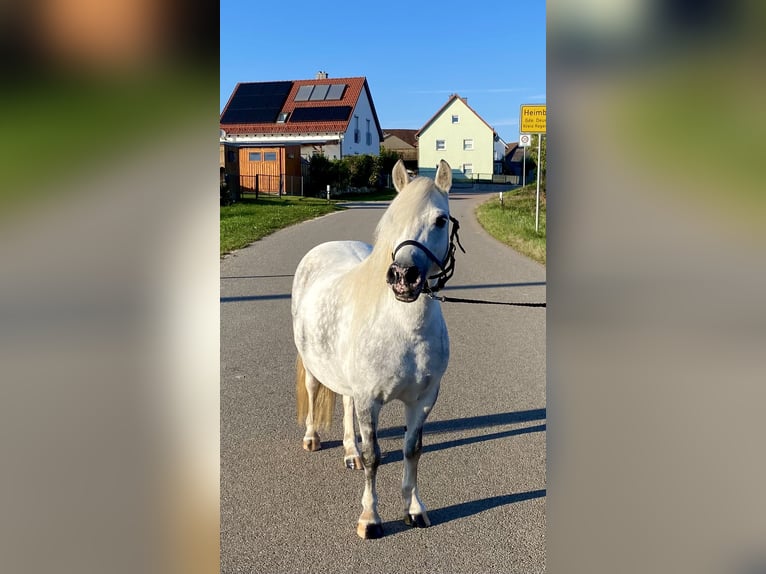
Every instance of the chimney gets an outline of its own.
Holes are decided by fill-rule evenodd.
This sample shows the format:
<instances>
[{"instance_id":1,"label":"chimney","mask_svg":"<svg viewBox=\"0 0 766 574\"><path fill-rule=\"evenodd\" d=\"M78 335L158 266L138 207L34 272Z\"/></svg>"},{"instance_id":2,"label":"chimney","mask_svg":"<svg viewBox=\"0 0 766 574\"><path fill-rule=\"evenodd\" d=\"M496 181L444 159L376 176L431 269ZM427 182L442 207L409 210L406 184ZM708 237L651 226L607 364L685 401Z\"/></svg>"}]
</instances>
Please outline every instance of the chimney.
<instances>
[{"instance_id":1,"label":"chimney","mask_svg":"<svg viewBox=\"0 0 766 574\"><path fill-rule=\"evenodd\" d=\"M328 75L326 71L320 71L322 70L318 71L315 77L315 79L327 79L328 77Z\"/></svg>"}]
</instances>

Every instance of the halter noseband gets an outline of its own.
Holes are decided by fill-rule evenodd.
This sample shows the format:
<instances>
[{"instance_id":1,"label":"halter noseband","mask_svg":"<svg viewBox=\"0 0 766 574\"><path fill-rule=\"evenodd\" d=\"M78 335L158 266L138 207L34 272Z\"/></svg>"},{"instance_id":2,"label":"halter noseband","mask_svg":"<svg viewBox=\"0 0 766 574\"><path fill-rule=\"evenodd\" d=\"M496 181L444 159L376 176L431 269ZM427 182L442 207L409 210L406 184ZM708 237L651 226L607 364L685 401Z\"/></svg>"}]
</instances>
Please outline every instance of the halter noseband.
<instances>
[{"instance_id":1,"label":"halter noseband","mask_svg":"<svg viewBox=\"0 0 766 574\"><path fill-rule=\"evenodd\" d=\"M453 227L450 236L450 244L443 260L439 260L428 247L417 241L413 240L406 240L397 245L392 254L392 260L394 260L398 252L402 247L410 245L417 247L424 252L427 257L439 267L440 272L428 277L428 280L437 279L437 285L433 288L429 286L427 282L423 289L424 293L431 294L441 290L454 273L455 259L454 255L456 250L455 241L463 253L465 252L458 235L459 223L456 218L449 216L450 221L452 221Z\"/></svg>"}]
</instances>

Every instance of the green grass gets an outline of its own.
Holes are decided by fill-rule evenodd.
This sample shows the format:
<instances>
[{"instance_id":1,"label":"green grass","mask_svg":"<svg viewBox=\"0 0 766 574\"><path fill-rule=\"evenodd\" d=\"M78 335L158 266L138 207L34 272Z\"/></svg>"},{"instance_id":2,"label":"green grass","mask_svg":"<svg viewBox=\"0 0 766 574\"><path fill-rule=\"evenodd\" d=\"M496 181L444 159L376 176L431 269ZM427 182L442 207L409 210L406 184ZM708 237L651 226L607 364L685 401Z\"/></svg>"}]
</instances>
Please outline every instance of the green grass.
<instances>
[{"instance_id":1,"label":"green grass","mask_svg":"<svg viewBox=\"0 0 766 574\"><path fill-rule=\"evenodd\" d=\"M258 199L246 199L239 203L229 206L220 207L220 255L242 248L282 228L329 213L343 209L333 202L329 203L325 200L313 198L289 197L262 197Z\"/></svg>"},{"instance_id":2,"label":"green grass","mask_svg":"<svg viewBox=\"0 0 766 574\"><path fill-rule=\"evenodd\" d=\"M517 251L543 264L546 264L546 209L544 198L541 192L539 220L539 230L535 232L535 224L536 186L527 186L522 189L504 193L504 201L501 207L498 195L479 206L476 211L477 218L486 231L500 241L508 245Z\"/></svg>"}]
</instances>

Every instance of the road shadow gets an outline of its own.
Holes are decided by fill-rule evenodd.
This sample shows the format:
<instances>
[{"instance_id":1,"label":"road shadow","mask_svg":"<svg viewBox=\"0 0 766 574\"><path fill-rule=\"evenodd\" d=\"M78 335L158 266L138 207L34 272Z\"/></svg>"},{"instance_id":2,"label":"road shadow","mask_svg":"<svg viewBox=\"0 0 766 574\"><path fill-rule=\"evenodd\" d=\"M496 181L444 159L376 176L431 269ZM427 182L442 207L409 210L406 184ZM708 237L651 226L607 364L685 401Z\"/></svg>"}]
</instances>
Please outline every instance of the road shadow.
<instances>
[{"instance_id":1,"label":"road shadow","mask_svg":"<svg viewBox=\"0 0 766 574\"><path fill-rule=\"evenodd\" d=\"M508 425L541 420L546 419L546 409L533 409L527 410L430 422L425 423L423 431L424 435L430 435ZM460 438L433 444L424 444L423 453L435 452L446 449L536 432L547 432L546 423L531 426L510 429L477 436ZM387 439L404 438L405 426L397 426L380 429L377 434L378 439ZM381 465L403 461L402 449L383 452L381 456ZM342 447L342 440L322 441L322 450Z\"/></svg>"},{"instance_id":2,"label":"road shadow","mask_svg":"<svg viewBox=\"0 0 766 574\"><path fill-rule=\"evenodd\" d=\"M260 295L246 296L242 296L220 297L220 303L240 302L247 301L277 300L282 299L290 299L292 294L286 294Z\"/></svg>"},{"instance_id":3,"label":"road shadow","mask_svg":"<svg viewBox=\"0 0 766 574\"><path fill-rule=\"evenodd\" d=\"M536 432L546 432L546 424L532 426L513 429L479 436L469 437L433 444L424 444L422 450L423 454L434 452L451 448L514 436ZM385 451L381 456L381 465L391 464L403 461L403 454L402 450Z\"/></svg>"},{"instance_id":4,"label":"road shadow","mask_svg":"<svg viewBox=\"0 0 766 574\"><path fill-rule=\"evenodd\" d=\"M428 510L428 514L432 528L452 521L468 517L498 507L534 499L545 497L547 493L545 489L495 496L477 500L460 503L438 509ZM402 519L383 522L383 529L384 537L398 534L413 529L405 524Z\"/></svg>"},{"instance_id":5,"label":"road shadow","mask_svg":"<svg viewBox=\"0 0 766 574\"><path fill-rule=\"evenodd\" d=\"M275 278L290 278L294 277L294 274L280 274L276 275L262 275L240 276L221 276L220 279L252 279Z\"/></svg>"},{"instance_id":6,"label":"road shadow","mask_svg":"<svg viewBox=\"0 0 766 574\"><path fill-rule=\"evenodd\" d=\"M433 527L442 524L455 520L468 517L490 509L533 499L546 497L546 489L541 489L527 492L502 495L471 501L460 503L446 507L429 511L427 511Z\"/></svg>"},{"instance_id":7,"label":"road shadow","mask_svg":"<svg viewBox=\"0 0 766 574\"><path fill-rule=\"evenodd\" d=\"M546 408L535 409L469 417L454 419L426 422L423 429L423 434L431 434L449 432L515 424L546 419ZM378 430L378 438L404 437L404 426L397 426Z\"/></svg>"}]
</instances>

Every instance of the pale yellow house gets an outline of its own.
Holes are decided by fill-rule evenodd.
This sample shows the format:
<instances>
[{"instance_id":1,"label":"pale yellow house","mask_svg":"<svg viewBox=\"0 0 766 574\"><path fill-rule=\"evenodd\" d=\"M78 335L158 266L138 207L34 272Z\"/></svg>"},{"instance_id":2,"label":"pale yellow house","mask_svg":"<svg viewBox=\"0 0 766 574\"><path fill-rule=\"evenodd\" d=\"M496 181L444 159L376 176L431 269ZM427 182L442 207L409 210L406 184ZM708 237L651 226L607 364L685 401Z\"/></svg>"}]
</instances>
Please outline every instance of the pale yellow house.
<instances>
[{"instance_id":1,"label":"pale yellow house","mask_svg":"<svg viewBox=\"0 0 766 574\"><path fill-rule=\"evenodd\" d=\"M420 175L433 176L440 160L445 159L453 169L453 178L462 179L492 179L493 174L501 173L501 163L504 156L505 143L499 138L494 129L469 106L466 99L453 93L446 103L417 133L418 141L418 171Z\"/></svg>"}]
</instances>

